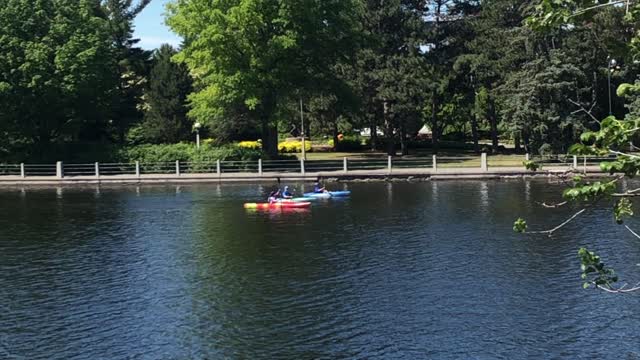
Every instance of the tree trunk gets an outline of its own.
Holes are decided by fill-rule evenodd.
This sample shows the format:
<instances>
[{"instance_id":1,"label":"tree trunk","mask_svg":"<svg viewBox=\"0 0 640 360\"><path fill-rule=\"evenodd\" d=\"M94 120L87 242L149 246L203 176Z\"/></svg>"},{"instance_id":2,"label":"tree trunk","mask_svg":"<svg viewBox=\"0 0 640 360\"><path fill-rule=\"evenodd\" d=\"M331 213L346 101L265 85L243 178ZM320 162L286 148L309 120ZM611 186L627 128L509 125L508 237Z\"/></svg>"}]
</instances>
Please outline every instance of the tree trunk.
<instances>
[{"instance_id":1,"label":"tree trunk","mask_svg":"<svg viewBox=\"0 0 640 360\"><path fill-rule=\"evenodd\" d=\"M471 124L472 130L472 135L474 148L474 152L477 154L480 153L479 142L478 125L476 112L474 111L472 119L472 126Z\"/></svg>"},{"instance_id":2,"label":"tree trunk","mask_svg":"<svg viewBox=\"0 0 640 360\"><path fill-rule=\"evenodd\" d=\"M332 125L333 141L333 151L336 152L339 150L338 130L337 121L334 121Z\"/></svg>"},{"instance_id":3,"label":"tree trunk","mask_svg":"<svg viewBox=\"0 0 640 360\"><path fill-rule=\"evenodd\" d=\"M264 153L271 158L276 158L278 155L278 140L277 125L271 123L271 118L275 109L275 98L272 96L267 96L264 100L264 104L261 110L260 116L262 131L262 148Z\"/></svg>"},{"instance_id":4,"label":"tree trunk","mask_svg":"<svg viewBox=\"0 0 640 360\"><path fill-rule=\"evenodd\" d=\"M432 150L434 154L437 154L439 150L439 134L437 114L436 94L434 90L433 94L432 105L432 115L431 113L432 121L431 120L432 127Z\"/></svg>"},{"instance_id":5,"label":"tree trunk","mask_svg":"<svg viewBox=\"0 0 640 360\"><path fill-rule=\"evenodd\" d=\"M270 123L270 114L263 113L261 114L262 136L262 149L265 154L271 158L276 158L278 154L278 149L277 128Z\"/></svg>"},{"instance_id":6,"label":"tree trunk","mask_svg":"<svg viewBox=\"0 0 640 360\"><path fill-rule=\"evenodd\" d=\"M523 134L523 138L525 153L531 153L530 149L530 145L529 134L525 132Z\"/></svg>"},{"instance_id":7,"label":"tree trunk","mask_svg":"<svg viewBox=\"0 0 640 360\"><path fill-rule=\"evenodd\" d=\"M370 141L371 151L375 151L377 147L377 132L376 119L376 115L374 115L373 119L370 126Z\"/></svg>"},{"instance_id":8,"label":"tree trunk","mask_svg":"<svg viewBox=\"0 0 640 360\"><path fill-rule=\"evenodd\" d=\"M402 156L409 155L409 152L406 141L406 128L404 122L402 122L400 129L400 140L401 152Z\"/></svg>"},{"instance_id":9,"label":"tree trunk","mask_svg":"<svg viewBox=\"0 0 640 360\"><path fill-rule=\"evenodd\" d=\"M498 153L499 149L498 133L497 124L497 119L495 106L494 99L490 96L488 102L489 110L489 114L491 130L492 144L492 149L493 153Z\"/></svg>"},{"instance_id":10,"label":"tree trunk","mask_svg":"<svg viewBox=\"0 0 640 360\"><path fill-rule=\"evenodd\" d=\"M386 129L386 134L387 146L387 154L390 156L396 156L396 151L394 131L393 125L389 117L388 108L388 104L385 100L383 103L383 118Z\"/></svg>"},{"instance_id":11,"label":"tree trunk","mask_svg":"<svg viewBox=\"0 0 640 360\"><path fill-rule=\"evenodd\" d=\"M514 148L515 152L518 153L521 151L521 140L520 135L521 134L517 133L514 138L514 143L515 141Z\"/></svg>"}]
</instances>

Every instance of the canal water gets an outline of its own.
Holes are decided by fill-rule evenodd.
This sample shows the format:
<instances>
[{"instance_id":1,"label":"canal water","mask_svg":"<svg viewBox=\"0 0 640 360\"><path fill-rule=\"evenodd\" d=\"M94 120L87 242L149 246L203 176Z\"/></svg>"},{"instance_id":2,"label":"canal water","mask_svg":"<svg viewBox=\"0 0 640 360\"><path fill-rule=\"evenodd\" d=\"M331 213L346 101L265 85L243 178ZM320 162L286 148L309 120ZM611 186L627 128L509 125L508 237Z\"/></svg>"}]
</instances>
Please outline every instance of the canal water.
<instances>
[{"instance_id":1,"label":"canal water","mask_svg":"<svg viewBox=\"0 0 640 360\"><path fill-rule=\"evenodd\" d=\"M581 288L577 250L583 245L596 249L627 279L640 281L640 241L613 223L608 205L594 209L551 237L513 234L513 219L527 217L531 230L553 227L572 215L576 208L544 209L535 201L556 201L563 186L539 180L403 183L362 183L331 185L354 191L350 199L319 201L309 211L259 212L243 210L242 202L265 199L269 187L241 185L27 189L14 188L0 191L0 359L499 359L640 359L640 295L613 295Z\"/></svg>"}]
</instances>

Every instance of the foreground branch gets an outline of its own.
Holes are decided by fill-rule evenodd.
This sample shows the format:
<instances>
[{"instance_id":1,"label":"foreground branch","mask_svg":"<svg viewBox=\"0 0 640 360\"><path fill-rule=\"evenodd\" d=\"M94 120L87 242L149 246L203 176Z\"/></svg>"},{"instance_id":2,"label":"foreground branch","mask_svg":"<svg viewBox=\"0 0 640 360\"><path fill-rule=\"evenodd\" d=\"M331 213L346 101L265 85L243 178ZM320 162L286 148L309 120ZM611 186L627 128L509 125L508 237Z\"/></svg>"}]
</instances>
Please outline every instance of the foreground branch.
<instances>
[{"instance_id":1,"label":"foreground branch","mask_svg":"<svg viewBox=\"0 0 640 360\"><path fill-rule=\"evenodd\" d=\"M625 228L630 232L636 237L640 239L640 235L639 235L630 228L629 226L625 225Z\"/></svg>"},{"instance_id":2,"label":"foreground branch","mask_svg":"<svg viewBox=\"0 0 640 360\"><path fill-rule=\"evenodd\" d=\"M555 232L563 227L587 210L588 209L584 208L572 216L564 222L552 229L543 231L538 231L528 232L526 233L533 234L547 234L550 236Z\"/></svg>"},{"instance_id":3,"label":"foreground branch","mask_svg":"<svg viewBox=\"0 0 640 360\"><path fill-rule=\"evenodd\" d=\"M538 204L546 208L558 208L563 206L569 203L567 202L569 201L565 201L565 202L553 204L548 204L545 202L541 202L543 203L538 202Z\"/></svg>"},{"instance_id":4,"label":"foreground branch","mask_svg":"<svg viewBox=\"0 0 640 360\"><path fill-rule=\"evenodd\" d=\"M616 289L608 286L596 285L596 288L611 293L618 293L616 294L625 293L629 293L633 292L638 291L640 290L640 282L633 287L631 288L627 288L625 287L629 284L625 284L621 287Z\"/></svg>"}]
</instances>

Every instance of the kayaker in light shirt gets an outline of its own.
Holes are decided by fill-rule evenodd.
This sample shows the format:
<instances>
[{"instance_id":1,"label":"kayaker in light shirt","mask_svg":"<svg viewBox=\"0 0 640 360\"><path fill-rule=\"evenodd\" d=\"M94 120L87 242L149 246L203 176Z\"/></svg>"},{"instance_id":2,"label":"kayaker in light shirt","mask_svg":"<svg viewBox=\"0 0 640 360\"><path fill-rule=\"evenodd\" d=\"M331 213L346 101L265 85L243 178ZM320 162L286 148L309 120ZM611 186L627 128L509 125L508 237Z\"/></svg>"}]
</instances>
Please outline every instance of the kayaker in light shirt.
<instances>
[{"instance_id":1,"label":"kayaker in light shirt","mask_svg":"<svg viewBox=\"0 0 640 360\"><path fill-rule=\"evenodd\" d=\"M282 196L284 199L292 199L293 197L293 193L289 191L289 187L287 186L285 186L283 191Z\"/></svg>"}]
</instances>

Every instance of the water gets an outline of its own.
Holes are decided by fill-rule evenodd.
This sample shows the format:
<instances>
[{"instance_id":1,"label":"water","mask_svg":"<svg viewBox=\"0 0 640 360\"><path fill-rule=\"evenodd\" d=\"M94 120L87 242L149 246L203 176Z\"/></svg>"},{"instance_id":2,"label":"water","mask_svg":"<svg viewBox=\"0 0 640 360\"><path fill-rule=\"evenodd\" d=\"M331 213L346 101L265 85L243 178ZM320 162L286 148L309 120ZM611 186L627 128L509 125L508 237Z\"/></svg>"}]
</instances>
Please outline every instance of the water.
<instances>
[{"instance_id":1,"label":"water","mask_svg":"<svg viewBox=\"0 0 640 360\"><path fill-rule=\"evenodd\" d=\"M625 278L640 280L640 241L613 223L607 207L597 208L551 237L514 235L510 227L517 216L528 218L532 230L552 227L570 216L575 209L543 209L533 201L553 201L562 187L541 181L457 182L342 184L354 192L351 199L319 202L309 211L281 212L248 212L241 207L244 200L261 200L269 188L218 185L30 190L12 189L0 192L0 359L421 359L547 359L640 358L640 295L613 295L581 289L577 249L586 244L598 250Z\"/></svg>"}]
</instances>

